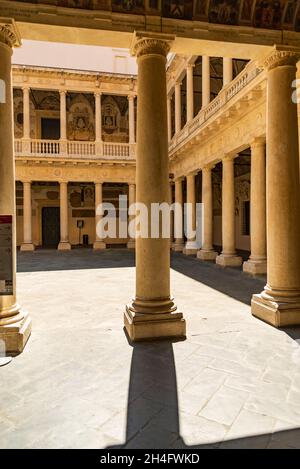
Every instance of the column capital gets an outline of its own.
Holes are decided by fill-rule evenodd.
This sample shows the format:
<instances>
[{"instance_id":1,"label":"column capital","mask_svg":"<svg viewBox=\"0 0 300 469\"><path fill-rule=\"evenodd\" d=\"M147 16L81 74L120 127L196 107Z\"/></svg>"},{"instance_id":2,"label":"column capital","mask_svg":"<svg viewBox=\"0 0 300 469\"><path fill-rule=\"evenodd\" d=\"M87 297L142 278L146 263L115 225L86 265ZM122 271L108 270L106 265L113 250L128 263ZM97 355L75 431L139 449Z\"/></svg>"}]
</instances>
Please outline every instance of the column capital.
<instances>
[{"instance_id":1,"label":"column capital","mask_svg":"<svg viewBox=\"0 0 300 469\"><path fill-rule=\"evenodd\" d=\"M67 91L65 90L59 90L60 97L61 96L65 96L67 93Z\"/></svg>"},{"instance_id":2,"label":"column capital","mask_svg":"<svg viewBox=\"0 0 300 469\"><path fill-rule=\"evenodd\" d=\"M186 69L188 69L192 70L195 66L195 64L193 63L189 63L186 65Z\"/></svg>"},{"instance_id":3,"label":"column capital","mask_svg":"<svg viewBox=\"0 0 300 469\"><path fill-rule=\"evenodd\" d=\"M101 97L102 93L103 95L102 91L98 90L96 91L94 91L94 96L97 97L97 96Z\"/></svg>"},{"instance_id":4,"label":"column capital","mask_svg":"<svg viewBox=\"0 0 300 469\"><path fill-rule=\"evenodd\" d=\"M259 62L259 67L264 69L268 71L281 66L295 66L300 59L300 48L297 47L293 48L294 47L275 46L271 52L267 55L262 58Z\"/></svg>"},{"instance_id":5,"label":"column capital","mask_svg":"<svg viewBox=\"0 0 300 469\"><path fill-rule=\"evenodd\" d=\"M98 185L103 185L104 182L102 181L96 181L94 182L95 186Z\"/></svg>"},{"instance_id":6,"label":"column capital","mask_svg":"<svg viewBox=\"0 0 300 469\"><path fill-rule=\"evenodd\" d=\"M206 164L206 165L202 167L201 171L204 172L210 172L215 168L215 164L213 163L209 164Z\"/></svg>"},{"instance_id":7,"label":"column capital","mask_svg":"<svg viewBox=\"0 0 300 469\"><path fill-rule=\"evenodd\" d=\"M58 181L60 185L66 184L66 185L70 182L67 180L60 180Z\"/></svg>"},{"instance_id":8,"label":"column capital","mask_svg":"<svg viewBox=\"0 0 300 469\"><path fill-rule=\"evenodd\" d=\"M131 99L133 102L136 96L134 94L130 94L128 95L127 96L128 100L130 101Z\"/></svg>"},{"instance_id":9,"label":"column capital","mask_svg":"<svg viewBox=\"0 0 300 469\"><path fill-rule=\"evenodd\" d=\"M0 17L0 43L3 43L11 48L16 47L20 47L21 45L21 37L15 21L14 19Z\"/></svg>"},{"instance_id":10,"label":"column capital","mask_svg":"<svg viewBox=\"0 0 300 469\"><path fill-rule=\"evenodd\" d=\"M253 138L250 142L250 144L251 148L255 147L259 147L265 145L266 143L266 138L265 136L262 136L258 137L253 137Z\"/></svg>"},{"instance_id":11,"label":"column capital","mask_svg":"<svg viewBox=\"0 0 300 469\"><path fill-rule=\"evenodd\" d=\"M175 85L175 87L181 87L182 85L182 80L181 82L178 78L178 80L176 80Z\"/></svg>"},{"instance_id":12,"label":"column capital","mask_svg":"<svg viewBox=\"0 0 300 469\"><path fill-rule=\"evenodd\" d=\"M156 34L144 32L135 32L133 38L130 50L131 50L131 55L135 56L138 58L142 56L149 55L160 55L166 58L166 57L170 50L172 42L174 41L175 37L174 35L160 34Z\"/></svg>"},{"instance_id":13,"label":"column capital","mask_svg":"<svg viewBox=\"0 0 300 469\"><path fill-rule=\"evenodd\" d=\"M185 178L184 176L179 176L174 178L175 184L178 183L183 182Z\"/></svg>"},{"instance_id":14,"label":"column capital","mask_svg":"<svg viewBox=\"0 0 300 469\"><path fill-rule=\"evenodd\" d=\"M28 91L29 92L31 88L28 84L24 84L23 86L22 84L22 90L23 92L27 92Z\"/></svg>"},{"instance_id":15,"label":"column capital","mask_svg":"<svg viewBox=\"0 0 300 469\"><path fill-rule=\"evenodd\" d=\"M188 172L186 176L187 178L190 177L195 177L198 173L199 171L197 170L192 171Z\"/></svg>"},{"instance_id":16,"label":"column capital","mask_svg":"<svg viewBox=\"0 0 300 469\"><path fill-rule=\"evenodd\" d=\"M233 162L234 160L238 155L234 153L232 154L227 154L222 157L222 163Z\"/></svg>"},{"instance_id":17,"label":"column capital","mask_svg":"<svg viewBox=\"0 0 300 469\"><path fill-rule=\"evenodd\" d=\"M32 182L32 180L30 179L22 179L21 181L23 185L26 184L31 184Z\"/></svg>"}]
</instances>

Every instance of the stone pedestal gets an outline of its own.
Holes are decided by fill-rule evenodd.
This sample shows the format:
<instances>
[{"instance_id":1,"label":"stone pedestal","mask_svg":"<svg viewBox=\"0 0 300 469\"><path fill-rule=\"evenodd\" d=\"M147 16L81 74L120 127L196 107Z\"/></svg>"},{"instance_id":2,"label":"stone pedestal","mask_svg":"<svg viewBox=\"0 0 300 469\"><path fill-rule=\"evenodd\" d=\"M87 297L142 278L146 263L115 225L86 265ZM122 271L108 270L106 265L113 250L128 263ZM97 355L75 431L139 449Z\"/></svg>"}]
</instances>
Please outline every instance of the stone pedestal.
<instances>
[{"instance_id":1,"label":"stone pedestal","mask_svg":"<svg viewBox=\"0 0 300 469\"><path fill-rule=\"evenodd\" d=\"M135 37L133 52L137 56L138 68L138 108L137 131L136 193L137 202L145 204L150 214L151 203L169 203L168 135L167 128L166 56L169 50L169 41L175 38L162 35L148 36L143 34ZM124 323L128 336L132 341L149 340L171 337L185 338L185 323L182 313L178 312L170 293L170 240L162 237L162 227L160 227L160 237L156 239L148 238L136 238L136 296L132 303L125 308Z\"/></svg>"},{"instance_id":2,"label":"stone pedestal","mask_svg":"<svg viewBox=\"0 0 300 469\"><path fill-rule=\"evenodd\" d=\"M0 18L0 76L5 84L5 97L4 102L0 104L0 214L6 216L12 220L12 238L11 242L12 250L12 289L11 293L0 295L0 333L1 349L6 351L6 354L14 355L22 352L31 332L31 321L29 316L21 308L16 299L16 231L15 188L15 175L13 141L13 114L12 93L11 70L11 62L12 48L16 45L20 45L20 38L14 21L7 18ZM0 280L4 281L8 278L1 278Z\"/></svg>"},{"instance_id":3,"label":"stone pedestal","mask_svg":"<svg viewBox=\"0 0 300 469\"><path fill-rule=\"evenodd\" d=\"M242 258L237 255L235 245L235 204L234 171L234 160L233 156L223 158L223 169L222 192L222 227L223 249L222 254L216 258L216 263L223 267L237 267L242 265Z\"/></svg>"},{"instance_id":4,"label":"stone pedestal","mask_svg":"<svg viewBox=\"0 0 300 469\"><path fill-rule=\"evenodd\" d=\"M252 314L277 327L295 325L300 324L300 197L299 158L298 125L297 106L291 99L292 84L296 77L296 64L300 56L300 50L291 52L283 47L273 51L266 59L264 63L267 73L268 84L267 113L268 117L267 136L267 225L268 253L267 284L264 291L259 295L254 295L252 301Z\"/></svg>"}]
</instances>

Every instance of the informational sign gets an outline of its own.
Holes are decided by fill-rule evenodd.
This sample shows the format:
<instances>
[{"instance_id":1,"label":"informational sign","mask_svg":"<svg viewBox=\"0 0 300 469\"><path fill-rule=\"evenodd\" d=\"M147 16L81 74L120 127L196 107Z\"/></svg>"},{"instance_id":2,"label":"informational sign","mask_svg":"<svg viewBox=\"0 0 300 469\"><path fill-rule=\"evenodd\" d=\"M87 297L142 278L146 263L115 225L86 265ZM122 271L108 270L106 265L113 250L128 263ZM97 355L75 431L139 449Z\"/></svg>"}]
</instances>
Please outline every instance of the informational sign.
<instances>
[{"instance_id":1,"label":"informational sign","mask_svg":"<svg viewBox=\"0 0 300 469\"><path fill-rule=\"evenodd\" d=\"M12 228L12 215L0 215L0 295L13 295L13 261Z\"/></svg>"}]
</instances>

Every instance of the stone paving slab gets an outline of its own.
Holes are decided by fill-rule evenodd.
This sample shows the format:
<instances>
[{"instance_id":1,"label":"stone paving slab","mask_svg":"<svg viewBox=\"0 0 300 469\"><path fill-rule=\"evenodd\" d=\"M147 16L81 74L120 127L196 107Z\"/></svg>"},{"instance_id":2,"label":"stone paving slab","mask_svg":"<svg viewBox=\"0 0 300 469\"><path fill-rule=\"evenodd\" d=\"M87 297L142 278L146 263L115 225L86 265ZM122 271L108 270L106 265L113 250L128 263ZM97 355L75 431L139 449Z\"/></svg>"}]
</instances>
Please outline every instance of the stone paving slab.
<instances>
[{"instance_id":1,"label":"stone paving slab","mask_svg":"<svg viewBox=\"0 0 300 469\"><path fill-rule=\"evenodd\" d=\"M265 278L254 279L238 269L227 269L178 254L172 256L172 291L187 321L188 340L181 342L157 342L134 345L129 344L123 330L124 305L134 296L134 253L115 249L99 252L80 249L69 252L42 251L18 254L18 298L23 307L29 311L33 320L33 332L25 350L8 365L0 368L0 448L213 448L298 448L300 439L300 328L277 330L251 316L249 305L252 293L262 291Z\"/></svg>"}]
</instances>

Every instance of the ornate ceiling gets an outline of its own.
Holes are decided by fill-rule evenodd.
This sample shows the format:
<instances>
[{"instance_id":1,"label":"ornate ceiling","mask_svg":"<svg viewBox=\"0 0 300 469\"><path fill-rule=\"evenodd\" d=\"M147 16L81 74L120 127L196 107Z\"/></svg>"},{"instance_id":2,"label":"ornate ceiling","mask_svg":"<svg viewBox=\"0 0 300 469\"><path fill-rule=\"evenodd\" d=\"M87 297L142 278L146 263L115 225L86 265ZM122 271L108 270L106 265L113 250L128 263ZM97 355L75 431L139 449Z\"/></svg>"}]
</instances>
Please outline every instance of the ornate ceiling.
<instances>
[{"instance_id":1,"label":"ornate ceiling","mask_svg":"<svg viewBox=\"0 0 300 469\"><path fill-rule=\"evenodd\" d=\"M26 0L18 0L19 2L50 5L71 8L76 8L92 10L104 10L108 11L143 15L147 14L179 19L193 20L230 25L236 25L251 26L261 28L289 30L293 30L300 31L300 0L33 0L29 2Z\"/></svg>"}]
</instances>

